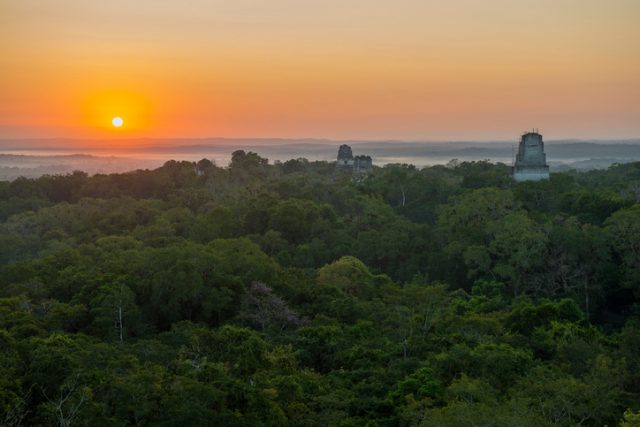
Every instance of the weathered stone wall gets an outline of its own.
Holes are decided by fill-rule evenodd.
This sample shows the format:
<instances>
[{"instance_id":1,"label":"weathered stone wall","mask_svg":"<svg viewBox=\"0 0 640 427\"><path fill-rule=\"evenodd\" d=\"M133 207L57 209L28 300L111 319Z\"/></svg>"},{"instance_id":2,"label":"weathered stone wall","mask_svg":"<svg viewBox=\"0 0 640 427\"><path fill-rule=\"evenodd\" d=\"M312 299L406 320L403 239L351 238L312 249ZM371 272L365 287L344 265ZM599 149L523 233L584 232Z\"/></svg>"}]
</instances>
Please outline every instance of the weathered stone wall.
<instances>
[{"instance_id":1,"label":"weathered stone wall","mask_svg":"<svg viewBox=\"0 0 640 427\"><path fill-rule=\"evenodd\" d=\"M518 182L527 181L536 181L550 178L549 177L549 172L548 168L522 168L518 170L514 170L513 174L513 178Z\"/></svg>"},{"instance_id":2,"label":"weathered stone wall","mask_svg":"<svg viewBox=\"0 0 640 427\"><path fill-rule=\"evenodd\" d=\"M521 165L541 166L546 165L546 156L544 152L544 144L541 135L536 133L529 133L524 135L519 145L518 155L516 160L516 164Z\"/></svg>"}]
</instances>

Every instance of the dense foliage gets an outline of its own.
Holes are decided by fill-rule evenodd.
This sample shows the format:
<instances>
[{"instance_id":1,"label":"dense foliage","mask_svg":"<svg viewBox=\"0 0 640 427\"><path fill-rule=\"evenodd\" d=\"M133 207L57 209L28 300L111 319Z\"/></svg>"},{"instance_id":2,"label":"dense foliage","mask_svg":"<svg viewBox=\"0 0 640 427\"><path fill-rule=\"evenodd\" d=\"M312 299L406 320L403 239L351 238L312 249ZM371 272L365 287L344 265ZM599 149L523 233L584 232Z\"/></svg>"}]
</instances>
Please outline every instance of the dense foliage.
<instances>
[{"instance_id":1,"label":"dense foliage","mask_svg":"<svg viewBox=\"0 0 640 427\"><path fill-rule=\"evenodd\" d=\"M545 182L513 183L505 165L482 162L458 162L421 169L405 165L387 165L366 178L334 173L333 164L298 159L272 165L254 153L235 152L228 168L220 168L205 159L197 163L170 161L157 170L91 177L84 173L0 182L0 425L105 425L478 426L639 426L640 401L640 163L613 166L606 171L557 173Z\"/></svg>"}]
</instances>

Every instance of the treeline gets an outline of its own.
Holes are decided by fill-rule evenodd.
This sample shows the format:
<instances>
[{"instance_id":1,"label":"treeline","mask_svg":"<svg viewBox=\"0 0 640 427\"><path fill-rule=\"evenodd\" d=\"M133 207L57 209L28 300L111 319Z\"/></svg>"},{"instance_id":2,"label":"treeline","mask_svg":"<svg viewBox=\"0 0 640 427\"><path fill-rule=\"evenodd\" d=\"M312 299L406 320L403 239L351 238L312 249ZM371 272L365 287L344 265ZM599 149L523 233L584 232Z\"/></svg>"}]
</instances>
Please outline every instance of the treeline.
<instances>
[{"instance_id":1,"label":"treeline","mask_svg":"<svg viewBox=\"0 0 640 427\"><path fill-rule=\"evenodd\" d=\"M170 161L158 170L91 176L82 173L0 182L0 425L384 425L393 426L536 425L638 425L640 403L640 162L614 166L605 171L554 173L549 181L513 183L506 165L483 162L457 162L420 169L407 165L388 165L363 178L335 172L333 164L299 159L273 164L253 152L235 151L229 166L221 169L206 159L196 163Z\"/></svg>"}]
</instances>

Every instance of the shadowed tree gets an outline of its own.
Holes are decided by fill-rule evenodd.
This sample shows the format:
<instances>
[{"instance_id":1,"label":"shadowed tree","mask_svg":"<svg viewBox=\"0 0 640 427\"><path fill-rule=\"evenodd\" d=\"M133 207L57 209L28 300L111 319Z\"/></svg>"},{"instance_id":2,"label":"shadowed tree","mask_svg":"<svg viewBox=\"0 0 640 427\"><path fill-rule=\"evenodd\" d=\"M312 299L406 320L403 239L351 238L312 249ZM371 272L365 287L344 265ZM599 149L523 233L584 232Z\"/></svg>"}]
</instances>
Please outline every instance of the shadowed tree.
<instances>
[{"instance_id":1,"label":"shadowed tree","mask_svg":"<svg viewBox=\"0 0 640 427\"><path fill-rule=\"evenodd\" d=\"M305 322L296 312L289 308L286 302L281 298L274 294L272 289L264 283L258 282L253 282L247 291L243 299L242 304L243 308L239 314L239 317L250 324L259 326L262 331L271 328L282 330L288 327L296 327L301 325Z\"/></svg>"}]
</instances>

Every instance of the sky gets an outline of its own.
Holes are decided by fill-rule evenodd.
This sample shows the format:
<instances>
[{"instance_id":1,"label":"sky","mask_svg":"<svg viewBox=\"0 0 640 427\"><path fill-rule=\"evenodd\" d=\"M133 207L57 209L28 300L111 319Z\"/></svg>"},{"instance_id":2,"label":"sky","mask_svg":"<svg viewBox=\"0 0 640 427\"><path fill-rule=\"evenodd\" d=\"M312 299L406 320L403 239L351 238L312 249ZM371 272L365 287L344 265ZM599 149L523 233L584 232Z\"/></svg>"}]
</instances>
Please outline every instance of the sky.
<instances>
[{"instance_id":1,"label":"sky","mask_svg":"<svg viewBox=\"0 0 640 427\"><path fill-rule=\"evenodd\" d=\"M579 138L640 138L640 0L629 0L223 0L0 0L0 138L175 138L236 137L429 140L515 140L525 130L537 127L546 139ZM118 129L111 124L113 117L121 117L125 124Z\"/></svg>"}]
</instances>

